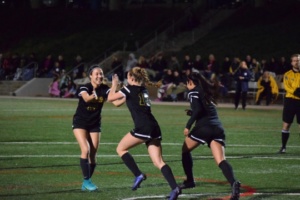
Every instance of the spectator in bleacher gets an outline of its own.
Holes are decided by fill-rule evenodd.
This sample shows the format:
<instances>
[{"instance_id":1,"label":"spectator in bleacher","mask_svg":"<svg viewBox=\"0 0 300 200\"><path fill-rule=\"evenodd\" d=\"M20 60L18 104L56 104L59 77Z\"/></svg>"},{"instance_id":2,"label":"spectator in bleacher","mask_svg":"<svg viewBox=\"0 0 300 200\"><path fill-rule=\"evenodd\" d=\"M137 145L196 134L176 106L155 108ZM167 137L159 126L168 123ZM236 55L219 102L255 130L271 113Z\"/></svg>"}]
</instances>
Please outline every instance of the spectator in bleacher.
<instances>
[{"instance_id":1,"label":"spectator in bleacher","mask_svg":"<svg viewBox=\"0 0 300 200\"><path fill-rule=\"evenodd\" d=\"M262 76L258 79L257 84L258 89L256 95L256 105L260 105L263 98L267 99L266 100L266 104L267 106L269 105L277 99L279 91L278 88L278 86L274 78L270 75L268 71L265 71Z\"/></svg>"},{"instance_id":2,"label":"spectator in bleacher","mask_svg":"<svg viewBox=\"0 0 300 200\"><path fill-rule=\"evenodd\" d=\"M127 62L125 68L125 75L124 73L125 79L126 79L128 71L129 71L134 67L135 67L137 63L137 58L136 60L135 55L134 53L130 53L128 56Z\"/></svg>"},{"instance_id":3,"label":"spectator in bleacher","mask_svg":"<svg viewBox=\"0 0 300 200\"><path fill-rule=\"evenodd\" d=\"M14 53L12 56L12 66L14 71L21 66L20 61L20 57L19 53Z\"/></svg>"},{"instance_id":4,"label":"spectator in bleacher","mask_svg":"<svg viewBox=\"0 0 300 200\"><path fill-rule=\"evenodd\" d=\"M189 54L186 54L184 57L184 59L182 65L181 71L181 75L185 74L185 73L187 70L192 71L193 66L193 62L192 59L191 59Z\"/></svg>"},{"instance_id":5,"label":"spectator in bleacher","mask_svg":"<svg viewBox=\"0 0 300 200\"><path fill-rule=\"evenodd\" d=\"M181 74L178 70L174 70L173 72L172 85L167 90L167 95L171 97L171 99L173 102L177 102L178 100L178 95L181 94L186 91L186 86L185 79L183 79ZM191 73L191 71L190 69L186 69L185 72L186 76Z\"/></svg>"},{"instance_id":6,"label":"spectator in bleacher","mask_svg":"<svg viewBox=\"0 0 300 200\"><path fill-rule=\"evenodd\" d=\"M217 76L215 72L214 70L213 72L211 65L208 65L208 67L207 65L202 73L203 76L209 81L213 81L216 77Z\"/></svg>"},{"instance_id":7,"label":"spectator in bleacher","mask_svg":"<svg viewBox=\"0 0 300 200\"><path fill-rule=\"evenodd\" d=\"M239 69L240 65L240 58L238 57L234 57L232 62L231 65L230 69L231 75L235 74L235 72Z\"/></svg>"},{"instance_id":8,"label":"spectator in bleacher","mask_svg":"<svg viewBox=\"0 0 300 200\"><path fill-rule=\"evenodd\" d=\"M276 69L278 68L277 65L277 64L276 60L273 56L267 64L265 68L264 67L264 71L268 71L270 74L271 75L274 77L276 76L275 73Z\"/></svg>"},{"instance_id":9,"label":"spectator in bleacher","mask_svg":"<svg viewBox=\"0 0 300 200\"><path fill-rule=\"evenodd\" d=\"M168 88L172 87L173 83L173 73L171 69L167 69L164 74L161 81L162 81L162 85L158 88L157 93L157 99L156 97L155 101L162 101L166 99L167 99L167 92Z\"/></svg>"},{"instance_id":10,"label":"spectator in bleacher","mask_svg":"<svg viewBox=\"0 0 300 200\"><path fill-rule=\"evenodd\" d=\"M58 63L59 61L59 65L61 69L66 69L66 63L64 58L62 54L59 54L57 60Z\"/></svg>"},{"instance_id":11,"label":"spectator in bleacher","mask_svg":"<svg viewBox=\"0 0 300 200\"><path fill-rule=\"evenodd\" d=\"M199 73L202 73L203 72L205 68L204 67L204 63L201 57L201 55L197 55L196 54L195 59L193 62L193 71L195 71Z\"/></svg>"},{"instance_id":12,"label":"spectator in bleacher","mask_svg":"<svg viewBox=\"0 0 300 200\"><path fill-rule=\"evenodd\" d=\"M151 58L151 69L155 71L156 75L154 79L154 81L158 81L161 80L163 75L166 69L167 71L168 67L168 64L164 56L163 52L159 52L158 54Z\"/></svg>"},{"instance_id":13,"label":"spectator in bleacher","mask_svg":"<svg viewBox=\"0 0 300 200\"><path fill-rule=\"evenodd\" d=\"M230 60L229 56L225 56L220 69L219 80L220 81L222 85L225 90L228 90L230 87L232 83L231 84L232 80L231 77L230 68L232 64L231 60Z\"/></svg>"},{"instance_id":14,"label":"spectator in bleacher","mask_svg":"<svg viewBox=\"0 0 300 200\"><path fill-rule=\"evenodd\" d=\"M261 71L261 66L259 62L258 62L256 58L253 58L252 60L251 67L253 70L254 77L254 81L257 81L262 74L260 73Z\"/></svg>"},{"instance_id":15,"label":"spectator in bleacher","mask_svg":"<svg viewBox=\"0 0 300 200\"><path fill-rule=\"evenodd\" d=\"M28 63L33 62L37 62L37 64L39 60L35 52L31 52L28 58Z\"/></svg>"},{"instance_id":16,"label":"spectator in bleacher","mask_svg":"<svg viewBox=\"0 0 300 200\"><path fill-rule=\"evenodd\" d=\"M60 97L59 81L60 81L59 77L54 77L53 80L49 86L49 88L48 92L51 97Z\"/></svg>"},{"instance_id":17,"label":"spectator in bleacher","mask_svg":"<svg viewBox=\"0 0 300 200\"><path fill-rule=\"evenodd\" d=\"M85 69L85 65L83 59L80 55L77 55L75 58L74 62L72 66L73 70L74 68L73 75L74 73L74 79L78 79L82 78L82 75ZM74 69L75 67L77 69Z\"/></svg>"},{"instance_id":18,"label":"spectator in bleacher","mask_svg":"<svg viewBox=\"0 0 300 200\"><path fill-rule=\"evenodd\" d=\"M262 75L264 71L267 71L267 67L268 63L266 59L264 58L263 58L260 63L260 74Z\"/></svg>"},{"instance_id":19,"label":"spectator in bleacher","mask_svg":"<svg viewBox=\"0 0 300 200\"><path fill-rule=\"evenodd\" d=\"M65 95L65 93L67 90L69 83L70 79L71 80L73 79L66 73L65 69L62 69L59 74L60 80L59 84L60 94L61 97ZM59 66L59 64L57 61L56 64L57 62Z\"/></svg>"},{"instance_id":20,"label":"spectator in bleacher","mask_svg":"<svg viewBox=\"0 0 300 200\"><path fill-rule=\"evenodd\" d=\"M63 93L62 97L65 98L72 98L76 96L77 88L76 84L73 81L71 77L68 81L68 82L65 88L64 87L62 91L61 89L61 93Z\"/></svg>"},{"instance_id":21,"label":"spectator in bleacher","mask_svg":"<svg viewBox=\"0 0 300 200\"><path fill-rule=\"evenodd\" d=\"M276 70L275 69L276 76L275 78L278 85L283 81L282 78L283 78L283 74L291 69L291 65L287 62L284 56L282 56L278 62L278 64Z\"/></svg>"},{"instance_id":22,"label":"spectator in bleacher","mask_svg":"<svg viewBox=\"0 0 300 200\"><path fill-rule=\"evenodd\" d=\"M149 78L150 80L154 80L155 76L156 76L156 72L152 69L150 69L150 65L144 56L140 56L137 62L136 66L141 67L139 68L144 68L147 72L149 76Z\"/></svg>"},{"instance_id":23,"label":"spectator in bleacher","mask_svg":"<svg viewBox=\"0 0 300 200\"><path fill-rule=\"evenodd\" d=\"M240 63L240 67L239 68L234 75L234 77L236 81L235 102L234 100L235 109L237 109L239 105L240 99L241 97L242 101L242 109L245 110L246 108L246 104L248 88L248 82L250 81L251 77L251 73L249 70L245 61L241 61Z\"/></svg>"},{"instance_id":24,"label":"spectator in bleacher","mask_svg":"<svg viewBox=\"0 0 300 200\"><path fill-rule=\"evenodd\" d=\"M82 74L82 78L78 79L74 79L74 81L73 81L76 85L78 87L82 85L84 85L90 82L89 76L88 78L86 71L85 73L85 70Z\"/></svg>"},{"instance_id":25,"label":"spectator in bleacher","mask_svg":"<svg viewBox=\"0 0 300 200\"><path fill-rule=\"evenodd\" d=\"M4 71L4 75L6 79L10 79L8 78L14 74L12 73L14 73L12 69L13 69L12 64L12 57L11 53L8 53L5 57L4 55L3 62L2 66Z\"/></svg>"},{"instance_id":26,"label":"spectator in bleacher","mask_svg":"<svg viewBox=\"0 0 300 200\"><path fill-rule=\"evenodd\" d=\"M249 70L251 70L252 58L252 56L248 54L247 56L246 54L245 61L247 66Z\"/></svg>"},{"instance_id":27,"label":"spectator in bleacher","mask_svg":"<svg viewBox=\"0 0 300 200\"><path fill-rule=\"evenodd\" d=\"M282 128L281 137L282 135L282 145L279 151L279 153L286 153L286 145L288 141L290 135L290 131L289 131L292 124L295 116L297 121L296 121L299 126L300 122L300 54L295 54L291 56L291 61L292 69L288 71L284 74L283 80L284 84L284 88L286 92L285 96L284 103L282 118L283 123Z\"/></svg>"},{"instance_id":28,"label":"spectator in bleacher","mask_svg":"<svg viewBox=\"0 0 300 200\"><path fill-rule=\"evenodd\" d=\"M210 54L208 57L208 62L207 62L205 70L209 71L213 73L218 76L219 72L219 65L214 55L215 54Z\"/></svg>"},{"instance_id":29,"label":"spectator in bleacher","mask_svg":"<svg viewBox=\"0 0 300 200\"><path fill-rule=\"evenodd\" d=\"M177 57L175 56L177 55L171 55L170 61L168 65L168 68L172 70L172 71L177 70L181 70L181 67Z\"/></svg>"},{"instance_id":30,"label":"spectator in bleacher","mask_svg":"<svg viewBox=\"0 0 300 200\"><path fill-rule=\"evenodd\" d=\"M112 59L113 59L111 65L112 74L117 74L119 78L120 81L123 81L124 79L124 69L123 69L124 67L122 62L120 58L116 55L114 55ZM110 80L110 77L109 78Z\"/></svg>"},{"instance_id":31,"label":"spectator in bleacher","mask_svg":"<svg viewBox=\"0 0 300 200\"><path fill-rule=\"evenodd\" d=\"M54 61L52 55L53 54L48 54L39 67L37 74L38 77L51 77L51 73L50 73L52 69L54 66Z\"/></svg>"},{"instance_id":32,"label":"spectator in bleacher","mask_svg":"<svg viewBox=\"0 0 300 200\"><path fill-rule=\"evenodd\" d=\"M53 69L51 71L53 77L60 77L62 73L62 71L65 69L62 69L59 62L57 61L55 61Z\"/></svg>"}]
</instances>

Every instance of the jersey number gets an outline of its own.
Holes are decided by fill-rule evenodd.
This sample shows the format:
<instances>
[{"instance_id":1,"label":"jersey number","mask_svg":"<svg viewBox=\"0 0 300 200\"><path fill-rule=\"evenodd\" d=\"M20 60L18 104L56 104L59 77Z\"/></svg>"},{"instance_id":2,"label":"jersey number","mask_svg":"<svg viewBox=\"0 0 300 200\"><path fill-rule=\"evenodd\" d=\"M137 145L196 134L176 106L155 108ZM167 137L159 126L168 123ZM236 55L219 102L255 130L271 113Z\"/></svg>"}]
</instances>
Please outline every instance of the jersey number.
<instances>
[{"instance_id":1,"label":"jersey number","mask_svg":"<svg viewBox=\"0 0 300 200\"><path fill-rule=\"evenodd\" d=\"M143 106L149 106L150 108L151 105L149 96L147 92L141 92L143 93L139 93L140 105Z\"/></svg>"}]
</instances>

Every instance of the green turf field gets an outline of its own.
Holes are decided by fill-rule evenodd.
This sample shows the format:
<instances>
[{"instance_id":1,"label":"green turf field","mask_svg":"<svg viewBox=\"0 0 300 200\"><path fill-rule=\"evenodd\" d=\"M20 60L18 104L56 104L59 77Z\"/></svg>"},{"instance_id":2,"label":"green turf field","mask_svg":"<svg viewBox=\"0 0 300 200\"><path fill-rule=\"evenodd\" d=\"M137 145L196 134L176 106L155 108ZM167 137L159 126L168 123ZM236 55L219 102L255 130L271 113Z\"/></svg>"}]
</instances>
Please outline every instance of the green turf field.
<instances>
[{"instance_id":1,"label":"green turf field","mask_svg":"<svg viewBox=\"0 0 300 200\"><path fill-rule=\"evenodd\" d=\"M153 166L147 154L145 146L141 145L131 151L142 171L147 174L148 178L137 191L131 191L133 176L121 161L115 151L118 142L132 127L132 121L126 106L117 108L108 103L104 105L102 119L102 133L101 142L98 154L98 165L92 180L99 188L99 192L80 192L82 176L79 166L80 149L76 142L71 129L72 117L77 105L77 100L16 98L0 97L0 199L31 199L56 200L67 199L127 200L144 199L165 199L171 190L159 171ZM249 108L245 111L239 110L235 111L232 107L228 108L218 107L220 117L226 130L227 142L226 155L234 170L236 177L242 182L242 190L241 199L276 199L300 199L300 142L299 129L296 124L293 124L286 154L276 154L281 144L281 109L253 109ZM181 146L183 139L183 129L188 118L183 111L189 106L175 103L172 105L153 105L152 110L160 124L163 134L163 152L165 160L171 167L178 182L182 182L184 175L181 165ZM196 179L196 189L184 190L179 199L226 199L230 193L230 188L220 170L216 165L207 146L203 146L193 151L194 163L194 172Z\"/></svg>"}]
</instances>

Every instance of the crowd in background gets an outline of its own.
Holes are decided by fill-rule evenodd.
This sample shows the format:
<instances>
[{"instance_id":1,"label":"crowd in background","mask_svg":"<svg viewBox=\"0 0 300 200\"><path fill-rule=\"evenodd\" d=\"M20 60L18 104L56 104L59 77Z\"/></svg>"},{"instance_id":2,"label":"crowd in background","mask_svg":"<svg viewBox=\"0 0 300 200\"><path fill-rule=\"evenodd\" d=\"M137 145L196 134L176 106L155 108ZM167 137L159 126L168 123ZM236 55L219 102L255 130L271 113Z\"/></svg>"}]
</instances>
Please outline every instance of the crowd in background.
<instances>
[{"instance_id":1,"label":"crowd in background","mask_svg":"<svg viewBox=\"0 0 300 200\"><path fill-rule=\"evenodd\" d=\"M110 80L111 75L115 73L119 76L120 80L126 82L126 73L135 66L138 66L146 69L150 77L151 81L161 81L162 85L157 92L157 101L173 101L184 100L186 89L185 84L187 75L194 71L198 71L206 78L211 81L218 80L220 87L220 95L225 96L230 91L235 89L236 85L235 75L240 68L241 61L245 61L248 69L251 73L250 81L257 82L266 70L275 79L278 86L281 84L283 74L291 68L289 60L284 56L277 58L263 59L259 60L249 55L242 57L232 57L226 56L220 60L217 60L214 54L209 54L207 58L204 58L200 55L193 55L185 54L182 58L178 58L176 54L168 55L163 52L160 52L151 57L137 56L133 53L129 53L127 58L123 58L116 56L113 57L110 74L107 74L107 79ZM0 80L29 80L34 77L41 77L54 78L49 89L49 94L54 97L63 97L67 98L76 96L76 89L78 85L85 84L88 80L84 61L80 55L76 56L71 64L67 64L62 54L58 54L56 58L53 54L50 54L40 61L34 52L28 56L16 54L0 55ZM74 69L67 73L67 69ZM34 62L37 64L35 68Z\"/></svg>"}]
</instances>

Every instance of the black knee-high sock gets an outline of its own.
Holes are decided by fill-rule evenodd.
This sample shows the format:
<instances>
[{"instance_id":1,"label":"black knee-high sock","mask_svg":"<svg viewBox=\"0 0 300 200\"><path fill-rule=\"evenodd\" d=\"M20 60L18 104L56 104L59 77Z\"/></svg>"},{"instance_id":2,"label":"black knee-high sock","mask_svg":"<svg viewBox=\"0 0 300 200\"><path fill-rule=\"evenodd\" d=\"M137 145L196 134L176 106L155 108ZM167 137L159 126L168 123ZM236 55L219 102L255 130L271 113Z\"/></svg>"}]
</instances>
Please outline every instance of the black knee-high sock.
<instances>
[{"instance_id":1,"label":"black knee-high sock","mask_svg":"<svg viewBox=\"0 0 300 200\"><path fill-rule=\"evenodd\" d=\"M80 164L82 171L84 179L89 179L90 177L90 165L88 159L84 159L80 158Z\"/></svg>"},{"instance_id":2,"label":"black knee-high sock","mask_svg":"<svg viewBox=\"0 0 300 200\"><path fill-rule=\"evenodd\" d=\"M188 182L192 182L194 181L193 172L193 161L192 156L190 152L186 152L182 153L182 165Z\"/></svg>"},{"instance_id":3,"label":"black knee-high sock","mask_svg":"<svg viewBox=\"0 0 300 200\"><path fill-rule=\"evenodd\" d=\"M224 160L220 162L219 166L221 169L223 173L223 174L227 180L232 186L235 181L233 170L230 164L225 160Z\"/></svg>"},{"instance_id":4,"label":"black knee-high sock","mask_svg":"<svg viewBox=\"0 0 300 200\"><path fill-rule=\"evenodd\" d=\"M285 130L282 130L282 148L286 148L286 145L289 138L290 132Z\"/></svg>"},{"instance_id":5,"label":"black knee-high sock","mask_svg":"<svg viewBox=\"0 0 300 200\"><path fill-rule=\"evenodd\" d=\"M91 163L90 166L90 178L91 178L93 174L96 167L96 163Z\"/></svg>"},{"instance_id":6,"label":"black knee-high sock","mask_svg":"<svg viewBox=\"0 0 300 200\"><path fill-rule=\"evenodd\" d=\"M161 168L161 171L164 177L167 181L172 190L176 188L177 186L177 184L174 176L170 167L167 164L165 165Z\"/></svg>"},{"instance_id":7,"label":"black knee-high sock","mask_svg":"<svg viewBox=\"0 0 300 200\"><path fill-rule=\"evenodd\" d=\"M126 153L120 158L122 159L124 163L134 175L134 176L138 176L142 173L138 167L135 161L131 155L131 154L127 152L128 153Z\"/></svg>"}]
</instances>

